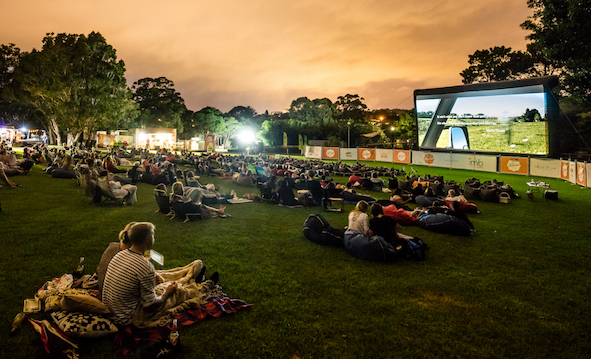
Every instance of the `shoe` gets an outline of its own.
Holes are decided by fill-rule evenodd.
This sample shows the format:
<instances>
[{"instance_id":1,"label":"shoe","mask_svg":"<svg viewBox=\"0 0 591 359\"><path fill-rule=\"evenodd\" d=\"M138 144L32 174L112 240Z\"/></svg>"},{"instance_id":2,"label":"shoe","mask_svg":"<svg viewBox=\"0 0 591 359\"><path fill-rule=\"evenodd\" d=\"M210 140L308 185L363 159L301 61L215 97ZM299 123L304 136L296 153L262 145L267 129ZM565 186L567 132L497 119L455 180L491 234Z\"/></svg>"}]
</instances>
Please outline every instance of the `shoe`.
<instances>
[{"instance_id":1,"label":"shoe","mask_svg":"<svg viewBox=\"0 0 591 359\"><path fill-rule=\"evenodd\" d=\"M196 283L200 283L203 282L203 279L206 268L206 266L203 266L201 270L194 278Z\"/></svg>"}]
</instances>

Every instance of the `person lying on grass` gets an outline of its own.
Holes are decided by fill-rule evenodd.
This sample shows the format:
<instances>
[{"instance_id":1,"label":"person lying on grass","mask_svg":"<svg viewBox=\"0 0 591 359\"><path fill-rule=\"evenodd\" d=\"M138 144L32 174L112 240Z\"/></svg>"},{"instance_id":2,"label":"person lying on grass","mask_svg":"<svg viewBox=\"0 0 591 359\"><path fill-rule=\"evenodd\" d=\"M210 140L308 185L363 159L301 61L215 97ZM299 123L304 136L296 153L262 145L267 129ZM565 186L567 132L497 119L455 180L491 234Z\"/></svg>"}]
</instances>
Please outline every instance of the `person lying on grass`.
<instances>
[{"instance_id":1,"label":"person lying on grass","mask_svg":"<svg viewBox=\"0 0 591 359\"><path fill-rule=\"evenodd\" d=\"M116 324L122 326L133 324L138 327L144 327L146 323L166 323L169 319L159 320L167 312L187 302L205 303L210 297L219 295L219 289L215 290L218 275L214 273L209 283L202 282L205 270L201 260L196 260L185 267L162 271L156 271L144 254L154 246L155 226L149 222L131 222L119 233L120 243L111 243L103 255L97 269L103 302L112 313L111 319ZM104 277L101 284L101 278L104 271Z\"/></svg>"}]
</instances>

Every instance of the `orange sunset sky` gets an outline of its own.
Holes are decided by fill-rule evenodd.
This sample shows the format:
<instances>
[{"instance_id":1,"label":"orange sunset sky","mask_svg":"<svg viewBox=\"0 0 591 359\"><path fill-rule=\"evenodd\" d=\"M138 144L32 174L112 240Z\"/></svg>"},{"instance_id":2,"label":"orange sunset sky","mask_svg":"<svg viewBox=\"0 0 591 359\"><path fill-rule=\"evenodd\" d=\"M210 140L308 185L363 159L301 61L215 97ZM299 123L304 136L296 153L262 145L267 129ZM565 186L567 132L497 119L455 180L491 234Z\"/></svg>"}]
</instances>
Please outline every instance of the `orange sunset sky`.
<instances>
[{"instance_id":1,"label":"orange sunset sky","mask_svg":"<svg viewBox=\"0 0 591 359\"><path fill-rule=\"evenodd\" d=\"M128 85L141 78L164 76L174 82L190 110L197 111L209 105L226 112L235 106L253 106L259 113L286 110L294 99L305 95L311 99L327 97L333 101L339 96L349 93L363 96L369 108L413 108L412 94L415 89L461 85L460 72L468 66L468 55L477 50L504 45L515 50L525 50L527 32L518 26L533 13L526 5L526 0L457 0L387 1L229 0L203 1L187 0L155 1L150 0L90 1L86 0L18 1L0 0L2 15L0 26L0 44L15 43L23 52L41 48L43 38L47 32L88 34L93 31L100 32L117 51L118 58L125 61Z\"/></svg>"}]
</instances>

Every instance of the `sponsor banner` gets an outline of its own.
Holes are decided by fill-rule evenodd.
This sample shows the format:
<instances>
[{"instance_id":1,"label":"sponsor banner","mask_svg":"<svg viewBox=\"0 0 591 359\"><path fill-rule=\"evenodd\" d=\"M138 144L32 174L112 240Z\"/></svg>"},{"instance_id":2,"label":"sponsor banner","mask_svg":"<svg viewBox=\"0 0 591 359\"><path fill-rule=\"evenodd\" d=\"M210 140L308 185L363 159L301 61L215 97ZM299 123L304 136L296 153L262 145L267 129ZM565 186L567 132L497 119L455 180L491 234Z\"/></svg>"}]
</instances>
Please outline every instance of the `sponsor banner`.
<instances>
[{"instance_id":1,"label":"sponsor banner","mask_svg":"<svg viewBox=\"0 0 591 359\"><path fill-rule=\"evenodd\" d=\"M569 169L570 165L569 161L561 161L560 172L560 178L569 181L570 171Z\"/></svg>"},{"instance_id":2,"label":"sponsor banner","mask_svg":"<svg viewBox=\"0 0 591 359\"><path fill-rule=\"evenodd\" d=\"M337 147L322 147L322 159L334 160L338 160L339 158L339 148Z\"/></svg>"},{"instance_id":3,"label":"sponsor banner","mask_svg":"<svg viewBox=\"0 0 591 359\"><path fill-rule=\"evenodd\" d=\"M394 150L394 153L393 162L410 164L411 160L411 151L407 150Z\"/></svg>"},{"instance_id":4,"label":"sponsor banner","mask_svg":"<svg viewBox=\"0 0 591 359\"><path fill-rule=\"evenodd\" d=\"M530 166L529 164L530 171L530 175L535 176L540 176L552 178L560 178L561 166L561 161L554 159L548 159L530 158Z\"/></svg>"},{"instance_id":5,"label":"sponsor banner","mask_svg":"<svg viewBox=\"0 0 591 359\"><path fill-rule=\"evenodd\" d=\"M321 159L322 155L322 147L318 146L306 146L306 150L305 155L306 158L310 158Z\"/></svg>"},{"instance_id":6,"label":"sponsor banner","mask_svg":"<svg viewBox=\"0 0 591 359\"><path fill-rule=\"evenodd\" d=\"M459 169L463 169L483 171L490 172L497 172L497 167L498 157L496 156L485 155L467 154L451 153L450 168Z\"/></svg>"},{"instance_id":7,"label":"sponsor banner","mask_svg":"<svg viewBox=\"0 0 591 359\"><path fill-rule=\"evenodd\" d=\"M585 172L586 167L585 163L576 162L576 183L582 186L586 186L587 181L586 178L586 170Z\"/></svg>"},{"instance_id":8,"label":"sponsor banner","mask_svg":"<svg viewBox=\"0 0 591 359\"><path fill-rule=\"evenodd\" d=\"M587 163L586 166L586 174L587 174L591 173L591 163ZM591 187L591 176L588 175L586 176L587 182L586 186L589 187Z\"/></svg>"},{"instance_id":9,"label":"sponsor banner","mask_svg":"<svg viewBox=\"0 0 591 359\"><path fill-rule=\"evenodd\" d=\"M357 150L357 154L358 160L371 161L375 161L376 159L376 149L374 148L358 148Z\"/></svg>"},{"instance_id":10,"label":"sponsor banner","mask_svg":"<svg viewBox=\"0 0 591 359\"><path fill-rule=\"evenodd\" d=\"M355 148L340 148L340 159L343 160L357 160L357 149Z\"/></svg>"},{"instance_id":11,"label":"sponsor banner","mask_svg":"<svg viewBox=\"0 0 591 359\"><path fill-rule=\"evenodd\" d=\"M391 149L376 149L376 161L385 162L393 162L394 151Z\"/></svg>"},{"instance_id":12,"label":"sponsor banner","mask_svg":"<svg viewBox=\"0 0 591 359\"><path fill-rule=\"evenodd\" d=\"M574 161L570 161L569 164L569 176L568 180L572 183L576 183L576 162Z\"/></svg>"},{"instance_id":13,"label":"sponsor banner","mask_svg":"<svg viewBox=\"0 0 591 359\"><path fill-rule=\"evenodd\" d=\"M500 172L503 173L517 174L528 175L528 169L529 159L521 157L500 157Z\"/></svg>"},{"instance_id":14,"label":"sponsor banner","mask_svg":"<svg viewBox=\"0 0 591 359\"><path fill-rule=\"evenodd\" d=\"M430 166L441 167L445 167L450 168L451 162L451 154L449 153L430 152L422 151L412 151L412 163L418 165Z\"/></svg>"}]
</instances>

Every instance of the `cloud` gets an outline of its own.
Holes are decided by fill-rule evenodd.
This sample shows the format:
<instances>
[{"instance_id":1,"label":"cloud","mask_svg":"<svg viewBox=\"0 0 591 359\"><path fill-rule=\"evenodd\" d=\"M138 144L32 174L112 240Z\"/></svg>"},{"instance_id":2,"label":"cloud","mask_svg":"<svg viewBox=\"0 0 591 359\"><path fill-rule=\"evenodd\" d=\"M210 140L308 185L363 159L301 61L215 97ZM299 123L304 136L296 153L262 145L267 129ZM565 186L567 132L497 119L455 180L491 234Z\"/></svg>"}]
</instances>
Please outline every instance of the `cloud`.
<instances>
[{"instance_id":1,"label":"cloud","mask_svg":"<svg viewBox=\"0 0 591 359\"><path fill-rule=\"evenodd\" d=\"M197 2L190 0L167 2L148 0L85 2L66 0L47 2L23 0L3 5L4 20L0 25L0 44L12 42L26 51L39 46L46 32L86 33L99 31L117 51L118 57L126 62L127 77L130 84L141 78L164 76L173 81L191 109L196 110L209 105L226 111L237 105L252 106L260 111L285 109L299 96L335 98L349 92L359 92L371 108L394 106L400 101L408 107L413 105L405 100L417 87L457 85L461 83L459 72L467 66L468 55L479 49L502 45L525 49L525 32L518 27L531 13L524 0L499 0L484 2L469 0L425 0L420 2L371 0L363 1L323 1L301 0L286 2L223 0L212 2Z\"/></svg>"}]
</instances>

